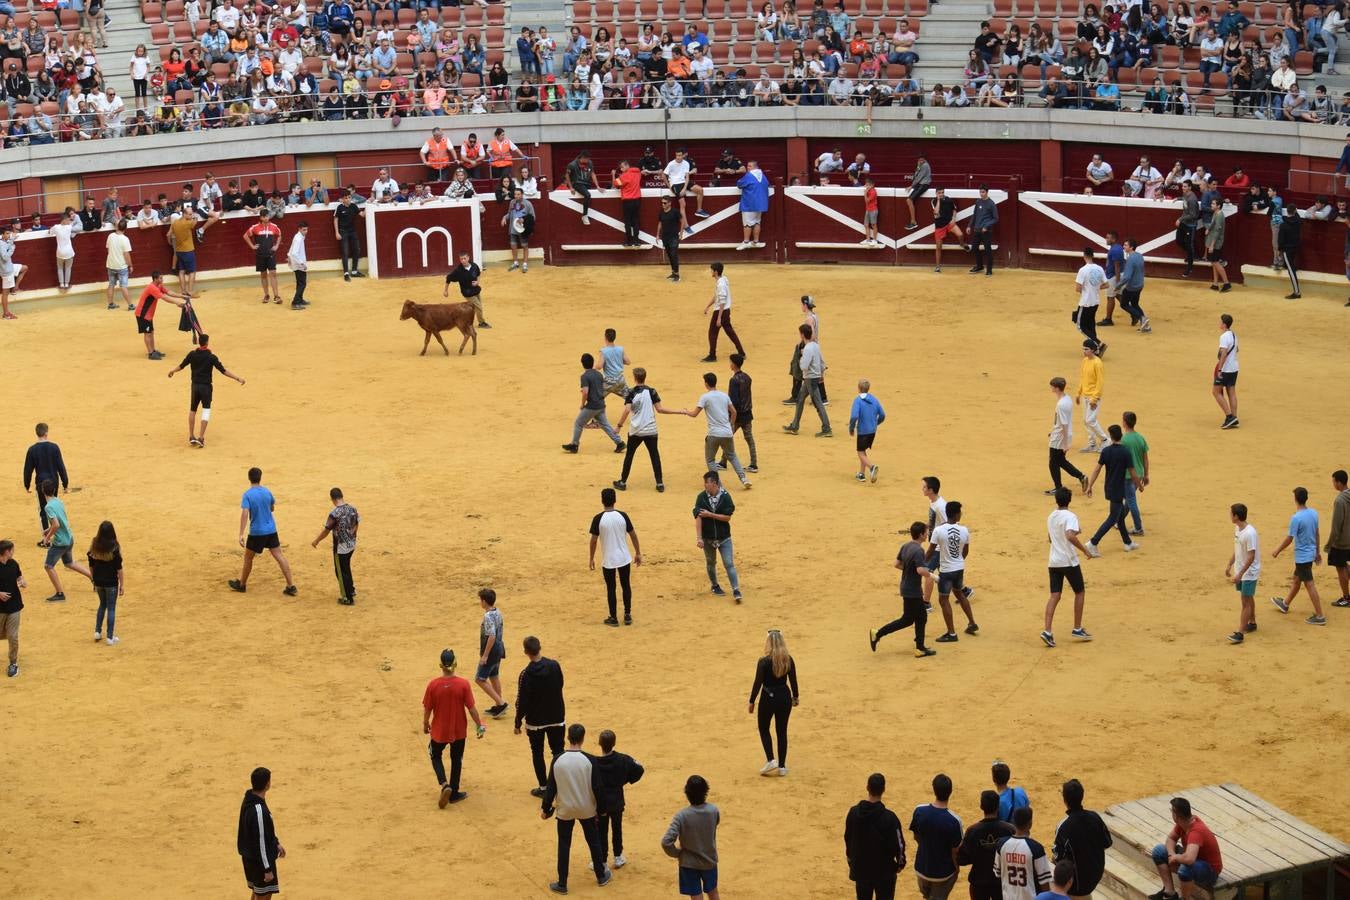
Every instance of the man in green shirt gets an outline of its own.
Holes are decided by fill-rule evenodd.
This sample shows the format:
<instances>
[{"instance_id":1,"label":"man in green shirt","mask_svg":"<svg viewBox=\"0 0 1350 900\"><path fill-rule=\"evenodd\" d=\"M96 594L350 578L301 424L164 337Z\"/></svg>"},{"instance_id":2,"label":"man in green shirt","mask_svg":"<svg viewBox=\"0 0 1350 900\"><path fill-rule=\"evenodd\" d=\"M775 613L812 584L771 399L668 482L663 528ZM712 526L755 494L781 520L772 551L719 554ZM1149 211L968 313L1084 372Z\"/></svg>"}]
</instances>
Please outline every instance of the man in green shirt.
<instances>
[{"instance_id":1,"label":"man in green shirt","mask_svg":"<svg viewBox=\"0 0 1350 900\"><path fill-rule=\"evenodd\" d=\"M1149 446L1143 435L1136 431L1137 415L1133 412L1127 411L1122 414L1122 421L1124 432L1121 442L1130 454L1132 467L1139 477L1141 484L1147 485L1149 480ZM1127 479L1125 500L1127 508L1132 518L1131 535L1144 536L1144 531L1133 482Z\"/></svg>"}]
</instances>

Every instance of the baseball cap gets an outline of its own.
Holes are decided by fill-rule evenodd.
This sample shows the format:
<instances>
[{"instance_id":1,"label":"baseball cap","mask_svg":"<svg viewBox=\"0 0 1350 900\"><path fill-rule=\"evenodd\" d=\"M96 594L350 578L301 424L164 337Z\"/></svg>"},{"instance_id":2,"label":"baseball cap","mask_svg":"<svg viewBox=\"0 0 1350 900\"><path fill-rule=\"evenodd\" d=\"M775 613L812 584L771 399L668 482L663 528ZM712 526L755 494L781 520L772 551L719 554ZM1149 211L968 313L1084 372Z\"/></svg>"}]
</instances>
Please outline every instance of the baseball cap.
<instances>
[{"instance_id":1,"label":"baseball cap","mask_svg":"<svg viewBox=\"0 0 1350 900\"><path fill-rule=\"evenodd\" d=\"M453 668L456 664L456 658L453 649L442 649L440 656L440 663L443 668Z\"/></svg>"}]
</instances>

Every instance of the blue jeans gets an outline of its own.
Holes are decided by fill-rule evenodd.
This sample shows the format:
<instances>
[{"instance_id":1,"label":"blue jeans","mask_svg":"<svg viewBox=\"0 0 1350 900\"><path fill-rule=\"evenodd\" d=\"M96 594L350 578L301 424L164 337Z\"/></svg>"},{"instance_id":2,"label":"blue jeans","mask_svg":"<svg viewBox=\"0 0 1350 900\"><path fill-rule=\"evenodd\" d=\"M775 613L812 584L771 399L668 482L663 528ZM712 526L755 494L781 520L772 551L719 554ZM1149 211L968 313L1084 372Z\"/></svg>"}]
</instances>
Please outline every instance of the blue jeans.
<instances>
[{"instance_id":1,"label":"blue jeans","mask_svg":"<svg viewBox=\"0 0 1350 900\"><path fill-rule=\"evenodd\" d=\"M1199 69L1203 77L1203 86L1207 89L1210 85L1211 74L1218 71L1221 71L1222 67L1221 63L1207 61L1202 59L1199 65Z\"/></svg>"},{"instance_id":2,"label":"blue jeans","mask_svg":"<svg viewBox=\"0 0 1350 900\"><path fill-rule=\"evenodd\" d=\"M919 57L916 53L907 51L901 52L892 52L888 55L887 60L888 64L896 65L894 64L904 65L911 68L918 62Z\"/></svg>"},{"instance_id":3,"label":"blue jeans","mask_svg":"<svg viewBox=\"0 0 1350 900\"><path fill-rule=\"evenodd\" d=\"M732 539L729 537L718 542L710 539L704 539L704 551L707 570L711 586L718 587L718 581L716 567L717 556L720 555L733 591L739 591L739 580L737 571L734 564Z\"/></svg>"},{"instance_id":4,"label":"blue jeans","mask_svg":"<svg viewBox=\"0 0 1350 900\"><path fill-rule=\"evenodd\" d=\"M1126 510L1124 498L1109 499L1110 509L1107 518L1099 527L1090 542L1095 547L1106 534L1114 527L1118 530L1124 544L1128 545L1132 542L1125 523Z\"/></svg>"},{"instance_id":5,"label":"blue jeans","mask_svg":"<svg viewBox=\"0 0 1350 900\"><path fill-rule=\"evenodd\" d=\"M1127 479L1126 486L1125 505L1131 517L1134 531L1143 531L1142 524L1139 508L1137 501L1137 492L1133 481Z\"/></svg>"},{"instance_id":6,"label":"blue jeans","mask_svg":"<svg viewBox=\"0 0 1350 900\"><path fill-rule=\"evenodd\" d=\"M1183 882L1192 882L1202 887L1210 888L1215 885L1217 877L1210 866L1202 860L1197 859L1194 863L1181 865L1177 871L1178 878ZM1156 845L1153 849L1151 854L1154 864L1161 866L1167 864L1168 854L1166 848L1161 845Z\"/></svg>"},{"instance_id":7,"label":"blue jeans","mask_svg":"<svg viewBox=\"0 0 1350 900\"><path fill-rule=\"evenodd\" d=\"M99 600L99 605L96 617L96 632L102 632L104 619L106 612L107 626L106 636L111 639L114 635L115 613L119 590L115 587L103 587L95 586L95 590Z\"/></svg>"}]
</instances>

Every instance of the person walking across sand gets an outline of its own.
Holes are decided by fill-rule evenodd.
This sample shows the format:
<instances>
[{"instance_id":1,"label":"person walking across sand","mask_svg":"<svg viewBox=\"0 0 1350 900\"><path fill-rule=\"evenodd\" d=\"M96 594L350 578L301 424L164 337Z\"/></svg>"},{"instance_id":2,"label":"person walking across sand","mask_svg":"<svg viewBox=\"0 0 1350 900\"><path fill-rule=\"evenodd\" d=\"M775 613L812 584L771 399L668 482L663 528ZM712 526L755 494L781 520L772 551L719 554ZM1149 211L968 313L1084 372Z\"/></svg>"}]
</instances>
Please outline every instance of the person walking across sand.
<instances>
[{"instance_id":1,"label":"person walking across sand","mask_svg":"<svg viewBox=\"0 0 1350 900\"><path fill-rule=\"evenodd\" d=\"M240 593L245 592L255 556L267 550L277 562L286 581L285 596L295 596L299 591L293 582L289 564L282 552L274 517L275 499L270 490L262 485L262 470L256 466L248 470L249 487L242 496L239 535L239 544L246 549L240 578L228 581L229 588Z\"/></svg>"},{"instance_id":2,"label":"person walking across sand","mask_svg":"<svg viewBox=\"0 0 1350 900\"><path fill-rule=\"evenodd\" d=\"M205 435L211 416L213 393L213 369L244 386L245 380L227 370L219 359L209 347L209 335L204 333L199 336L199 345L188 353L178 367L168 372L169 379L185 368L191 368L190 408L188 417L190 446L204 448ZM201 407L201 428L198 434L196 427L197 410Z\"/></svg>"}]
</instances>

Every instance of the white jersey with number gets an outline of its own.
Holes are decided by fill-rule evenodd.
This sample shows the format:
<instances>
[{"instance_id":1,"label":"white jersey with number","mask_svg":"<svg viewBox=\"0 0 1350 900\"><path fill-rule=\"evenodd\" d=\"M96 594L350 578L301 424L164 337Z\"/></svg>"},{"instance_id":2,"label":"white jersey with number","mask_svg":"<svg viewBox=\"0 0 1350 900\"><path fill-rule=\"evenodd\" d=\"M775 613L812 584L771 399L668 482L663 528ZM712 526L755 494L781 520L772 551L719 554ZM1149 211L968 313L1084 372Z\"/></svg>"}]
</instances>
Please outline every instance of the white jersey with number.
<instances>
[{"instance_id":1,"label":"white jersey with number","mask_svg":"<svg viewBox=\"0 0 1350 900\"><path fill-rule=\"evenodd\" d=\"M1014 837L1005 840L995 855L994 872L1001 886L1003 900L1034 900L1038 894L1049 889L1051 881L1051 868L1043 846L1030 837Z\"/></svg>"}]
</instances>

